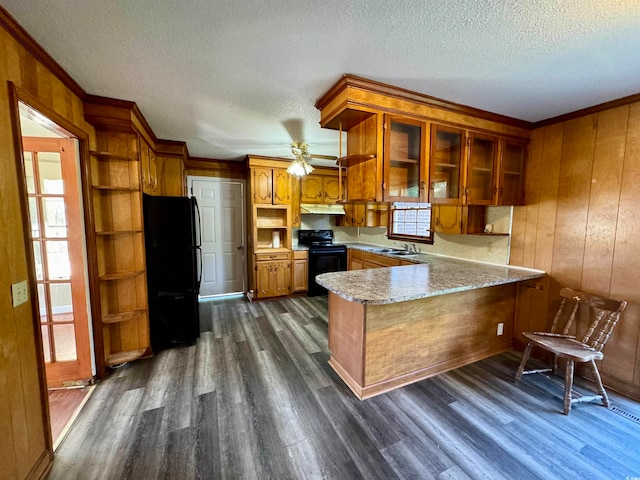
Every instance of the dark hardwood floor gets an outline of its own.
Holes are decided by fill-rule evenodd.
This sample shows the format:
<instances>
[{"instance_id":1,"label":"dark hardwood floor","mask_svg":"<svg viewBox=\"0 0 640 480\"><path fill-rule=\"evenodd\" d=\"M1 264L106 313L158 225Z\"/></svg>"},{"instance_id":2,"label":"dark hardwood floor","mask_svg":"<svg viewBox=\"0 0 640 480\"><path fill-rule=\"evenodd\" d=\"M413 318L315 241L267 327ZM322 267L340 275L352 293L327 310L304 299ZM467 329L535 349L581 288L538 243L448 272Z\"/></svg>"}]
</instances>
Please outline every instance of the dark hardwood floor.
<instances>
[{"instance_id":1,"label":"dark hardwood floor","mask_svg":"<svg viewBox=\"0 0 640 480\"><path fill-rule=\"evenodd\" d=\"M341 479L626 479L640 476L640 404L612 393L613 404L621 413L593 404L576 404L568 417L562 414L562 383L539 375L526 376L517 386L512 381L521 354L513 351L362 402L356 399L327 364L327 297L303 298L250 304L240 299L201 303L203 322L212 328L201 336L196 346L162 351L152 358L124 365L99 384L58 451L49 479L314 479L318 478Z\"/></svg>"}]
</instances>

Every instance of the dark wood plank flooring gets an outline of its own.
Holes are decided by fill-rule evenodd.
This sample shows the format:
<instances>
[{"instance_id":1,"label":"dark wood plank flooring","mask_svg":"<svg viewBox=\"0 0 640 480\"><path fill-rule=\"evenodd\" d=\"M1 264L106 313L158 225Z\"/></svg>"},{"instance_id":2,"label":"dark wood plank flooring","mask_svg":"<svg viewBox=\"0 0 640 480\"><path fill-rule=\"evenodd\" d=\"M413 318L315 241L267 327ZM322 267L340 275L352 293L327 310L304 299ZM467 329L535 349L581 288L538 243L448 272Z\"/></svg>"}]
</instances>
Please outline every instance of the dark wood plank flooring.
<instances>
[{"instance_id":1,"label":"dark wood plank flooring","mask_svg":"<svg viewBox=\"0 0 640 480\"><path fill-rule=\"evenodd\" d=\"M362 402L357 400L327 364L327 297L300 298L250 304L241 299L205 302L201 306L203 321L212 331L203 333L196 346L162 351L152 358L124 365L99 384L58 451L49 479L360 479L622 479L640 476L640 425L629 418L595 404L576 404L568 417L562 414L562 382L539 375L526 376L518 386L512 382L521 354L512 351ZM638 403L612 393L613 405L640 418Z\"/></svg>"}]
</instances>

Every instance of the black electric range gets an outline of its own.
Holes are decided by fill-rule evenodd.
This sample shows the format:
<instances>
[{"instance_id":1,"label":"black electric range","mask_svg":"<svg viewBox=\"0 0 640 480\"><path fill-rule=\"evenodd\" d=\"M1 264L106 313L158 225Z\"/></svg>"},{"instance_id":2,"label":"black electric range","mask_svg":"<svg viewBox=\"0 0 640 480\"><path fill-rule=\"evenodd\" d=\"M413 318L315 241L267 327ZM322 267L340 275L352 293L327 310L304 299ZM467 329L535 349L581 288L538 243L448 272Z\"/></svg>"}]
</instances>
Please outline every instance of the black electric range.
<instances>
[{"instance_id":1,"label":"black electric range","mask_svg":"<svg viewBox=\"0 0 640 480\"><path fill-rule=\"evenodd\" d=\"M327 295L327 290L315 282L315 277L320 274L324 273L347 270L347 248L345 245L333 244L334 232L331 230L298 230L298 245L309 246L308 283L308 296Z\"/></svg>"}]
</instances>

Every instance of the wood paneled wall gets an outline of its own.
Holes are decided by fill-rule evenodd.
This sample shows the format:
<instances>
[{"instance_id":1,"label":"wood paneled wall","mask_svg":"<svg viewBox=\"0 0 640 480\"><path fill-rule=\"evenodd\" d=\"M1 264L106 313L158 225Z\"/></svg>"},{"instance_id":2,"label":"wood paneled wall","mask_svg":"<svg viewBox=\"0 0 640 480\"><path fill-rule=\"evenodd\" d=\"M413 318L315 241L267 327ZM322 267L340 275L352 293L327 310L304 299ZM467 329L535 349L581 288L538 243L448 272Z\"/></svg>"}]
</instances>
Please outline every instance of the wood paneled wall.
<instances>
[{"instance_id":1,"label":"wood paneled wall","mask_svg":"<svg viewBox=\"0 0 640 480\"><path fill-rule=\"evenodd\" d=\"M606 385L640 399L640 189L640 103L632 103L539 128L532 132L526 190L526 207L515 207L511 251L511 264L542 269L549 273L542 290L528 289L523 295L516 327L518 332L544 328L558 305L557 296L562 285L630 302L604 351L605 357L601 368Z\"/></svg>"},{"instance_id":2,"label":"wood paneled wall","mask_svg":"<svg viewBox=\"0 0 640 480\"><path fill-rule=\"evenodd\" d=\"M27 254L23 229L18 184L19 178L16 160L8 82L35 98L42 104L86 133L93 139L93 128L84 121L82 100L37 59L4 28L0 28L0 131L0 266L0 374L0 479L40 478L47 469L52 459L46 412L43 404L31 302L12 308L11 284L28 279ZM5 25L9 20L2 18L0 24ZM35 292L29 292L32 299Z\"/></svg>"}]
</instances>

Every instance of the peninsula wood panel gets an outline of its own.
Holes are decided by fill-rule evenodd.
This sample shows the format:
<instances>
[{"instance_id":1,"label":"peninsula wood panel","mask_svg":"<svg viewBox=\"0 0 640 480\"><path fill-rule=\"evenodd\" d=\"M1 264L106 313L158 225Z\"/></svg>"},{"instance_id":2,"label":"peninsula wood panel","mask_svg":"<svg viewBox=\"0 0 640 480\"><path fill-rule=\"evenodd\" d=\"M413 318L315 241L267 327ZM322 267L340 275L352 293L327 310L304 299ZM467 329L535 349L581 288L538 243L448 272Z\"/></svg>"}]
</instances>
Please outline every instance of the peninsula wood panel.
<instances>
[{"instance_id":1,"label":"peninsula wood panel","mask_svg":"<svg viewBox=\"0 0 640 480\"><path fill-rule=\"evenodd\" d=\"M0 309L2 313L0 324L0 342L3 347L0 356L0 453L0 478L21 479L42 477L49 467L52 457L49 429L43 388L44 373L40 370L32 304L35 292L30 292L30 301L13 309L11 298L11 284L28 279L27 255L20 202L19 173L17 167L8 82L35 99L45 107L89 136L89 141L93 142L93 128L84 120L82 100L18 42L11 32L5 28L0 28L0 125L0 189L2 199L0 206L0 263L3 267L0 271ZM4 11L0 9L3 25L13 24Z\"/></svg>"},{"instance_id":2,"label":"peninsula wood panel","mask_svg":"<svg viewBox=\"0 0 640 480\"><path fill-rule=\"evenodd\" d=\"M636 398L640 398L640 267L638 251L640 232L640 211L638 207L638 186L640 182L640 103L633 103L542 127L532 131L526 188L527 206L514 208L511 264L543 269L549 276L541 284L543 289L526 292L530 299L519 304L515 335L516 340L521 340L520 331L547 327L558 303L558 290L565 285L577 289L626 300L629 304L605 349L601 370L605 384Z\"/></svg>"},{"instance_id":3,"label":"peninsula wood panel","mask_svg":"<svg viewBox=\"0 0 640 480\"><path fill-rule=\"evenodd\" d=\"M364 387L371 387L378 383L412 374L430 367L437 373L486 357L488 352L497 353L508 349L511 345L515 304L516 284L511 284L430 297L412 301L381 305L370 305L366 307L365 366ZM496 336L498 322L504 324L503 336Z\"/></svg>"}]
</instances>

